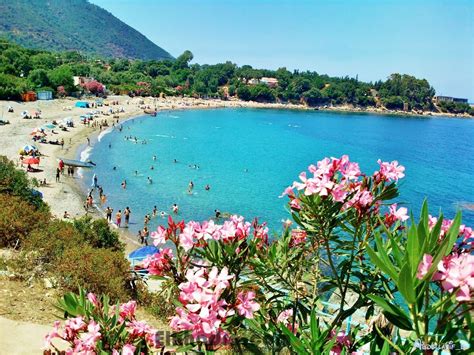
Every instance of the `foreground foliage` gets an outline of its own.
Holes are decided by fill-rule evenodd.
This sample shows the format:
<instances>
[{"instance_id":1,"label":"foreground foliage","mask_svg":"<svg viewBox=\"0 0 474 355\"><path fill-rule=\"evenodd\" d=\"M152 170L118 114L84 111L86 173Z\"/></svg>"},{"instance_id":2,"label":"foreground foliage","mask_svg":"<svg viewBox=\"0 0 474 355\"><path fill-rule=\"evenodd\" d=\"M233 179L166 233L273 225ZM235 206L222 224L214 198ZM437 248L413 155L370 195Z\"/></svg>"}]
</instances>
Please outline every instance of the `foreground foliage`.
<instances>
[{"instance_id":1,"label":"foreground foliage","mask_svg":"<svg viewBox=\"0 0 474 355\"><path fill-rule=\"evenodd\" d=\"M380 168L371 175L362 174L357 163L344 156L339 159L325 159L310 167L284 193L290 198L289 208L297 227L287 220L283 235L269 243L266 225L246 222L242 217L233 216L219 225L214 221L179 223L169 219L167 227L161 226L152 234L156 245L172 244L173 248L164 247L159 253L145 260L144 265L150 273L163 280L163 294L178 306L170 324L177 342L191 337L192 341L186 348L214 350L229 346L238 353L245 350L279 352L285 349L299 353L357 353L361 351L375 353L421 353L424 345L439 344L460 349L468 344L472 336L472 322L470 312L474 309L471 294L474 288L474 258L472 254L473 230L461 224L460 214L452 221L430 216L425 202L418 224L406 209L387 202L398 196L397 181L404 177L404 167L395 162L378 162Z\"/></svg>"}]
</instances>

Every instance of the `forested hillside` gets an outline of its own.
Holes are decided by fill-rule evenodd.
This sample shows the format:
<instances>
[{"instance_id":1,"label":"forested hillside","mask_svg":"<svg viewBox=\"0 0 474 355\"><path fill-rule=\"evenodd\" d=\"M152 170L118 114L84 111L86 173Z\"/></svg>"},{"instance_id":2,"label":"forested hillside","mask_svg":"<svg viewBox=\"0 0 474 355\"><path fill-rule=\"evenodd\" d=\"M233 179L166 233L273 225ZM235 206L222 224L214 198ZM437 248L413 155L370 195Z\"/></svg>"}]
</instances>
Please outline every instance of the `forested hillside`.
<instances>
[{"instance_id":1,"label":"forested hillside","mask_svg":"<svg viewBox=\"0 0 474 355\"><path fill-rule=\"evenodd\" d=\"M26 47L58 51L71 50L76 50L83 53L102 57L115 58L119 57L145 59L151 60L170 59L171 55L146 38L146 37L105 10L84 0L0 0L0 35Z\"/></svg>"}]
</instances>

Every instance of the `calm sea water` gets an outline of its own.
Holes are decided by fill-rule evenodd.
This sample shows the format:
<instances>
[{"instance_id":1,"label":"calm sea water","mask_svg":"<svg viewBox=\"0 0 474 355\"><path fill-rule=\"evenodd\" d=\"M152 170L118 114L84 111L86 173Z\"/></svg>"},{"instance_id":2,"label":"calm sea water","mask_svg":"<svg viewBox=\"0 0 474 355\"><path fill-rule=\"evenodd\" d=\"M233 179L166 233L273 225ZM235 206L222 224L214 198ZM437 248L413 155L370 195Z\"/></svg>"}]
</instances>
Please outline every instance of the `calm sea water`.
<instances>
[{"instance_id":1,"label":"calm sea water","mask_svg":"<svg viewBox=\"0 0 474 355\"><path fill-rule=\"evenodd\" d=\"M440 208L451 219L459 208L463 210L463 222L474 227L474 211L466 209L465 204L474 204L474 120L431 118L397 117L391 116L278 110L230 109L161 112L156 118L147 116L124 122L122 132L116 129L102 137L91 152L90 159L98 165L93 171L84 171L84 182L89 186L94 172L108 197L107 204L116 210L129 206L132 212L130 229L134 231L143 226L143 217L155 207L168 213L173 202L179 205L181 219L203 220L213 216L215 210L240 214L250 220L255 217L267 222L273 230L281 229L281 220L289 216L285 206L287 200L277 197L308 165L328 156L338 157L347 153L351 160L359 162L363 171L371 173L377 169L377 158L388 161L397 160L406 167L406 176L400 184L401 194L399 200L417 215L424 198L428 197L431 213L437 214ZM166 221L157 216L149 225L153 228ZM187 193L188 183L192 180L195 186L193 195ZM138 144L126 139L126 135L138 138ZM121 189L121 181L127 179L127 190ZM204 188L207 183L211 186L208 192ZM148 177L152 178L152 184L148 183Z\"/></svg>"}]
</instances>

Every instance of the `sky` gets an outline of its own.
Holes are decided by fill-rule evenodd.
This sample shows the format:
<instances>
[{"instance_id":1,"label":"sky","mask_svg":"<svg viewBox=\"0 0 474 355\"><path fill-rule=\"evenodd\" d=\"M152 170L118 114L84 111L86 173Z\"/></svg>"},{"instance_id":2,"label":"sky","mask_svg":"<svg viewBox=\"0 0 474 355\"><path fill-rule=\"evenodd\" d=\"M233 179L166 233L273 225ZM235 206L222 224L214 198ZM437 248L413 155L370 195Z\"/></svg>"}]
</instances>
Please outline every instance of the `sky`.
<instances>
[{"instance_id":1,"label":"sky","mask_svg":"<svg viewBox=\"0 0 474 355\"><path fill-rule=\"evenodd\" d=\"M189 48L194 55L194 62L202 64L220 63L229 60L240 65L248 64L256 68L276 69L283 66L288 69L310 70L333 76L355 76L364 81L384 80L392 73L404 73L427 79L440 95L468 98L470 102L474 102L474 0L267 0L88 0L92 3L104 8L176 57Z\"/></svg>"}]
</instances>

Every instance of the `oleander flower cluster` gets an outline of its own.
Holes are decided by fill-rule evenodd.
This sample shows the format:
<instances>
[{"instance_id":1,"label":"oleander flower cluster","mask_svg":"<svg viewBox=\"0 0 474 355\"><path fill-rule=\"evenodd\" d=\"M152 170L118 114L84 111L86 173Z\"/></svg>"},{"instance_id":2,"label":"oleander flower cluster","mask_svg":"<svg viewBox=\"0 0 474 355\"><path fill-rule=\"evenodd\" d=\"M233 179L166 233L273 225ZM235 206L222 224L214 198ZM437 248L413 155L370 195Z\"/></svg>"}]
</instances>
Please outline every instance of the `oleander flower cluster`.
<instances>
[{"instance_id":1,"label":"oleander flower cluster","mask_svg":"<svg viewBox=\"0 0 474 355\"><path fill-rule=\"evenodd\" d=\"M173 330L180 331L190 331L194 340L216 345L230 343L230 338L229 333L224 329L227 319L236 314L245 318L253 318L253 313L259 310L260 306L255 300L255 293L251 291L247 291L243 290L237 293L237 301L233 304L224 296L229 295L230 280L235 276L229 274L226 267L220 270L216 267L212 267L211 271L204 267L197 267L186 272L186 281L179 285L179 300L183 306L176 309L176 314L171 320L170 325Z\"/></svg>"},{"instance_id":2,"label":"oleander flower cluster","mask_svg":"<svg viewBox=\"0 0 474 355\"><path fill-rule=\"evenodd\" d=\"M179 244L185 251L189 251L194 247L201 247L206 245L207 241L211 240L220 241L227 243L245 239L252 236L262 243L268 244L268 229L265 223L259 224L255 221L253 224L245 220L242 216L233 215L222 224L218 224L213 220L205 221L201 223L195 221L191 221L185 224L181 222L181 229L159 226L156 231L151 233L155 245L160 246L177 234ZM174 222L169 220L169 224L174 224Z\"/></svg>"},{"instance_id":3,"label":"oleander flower cluster","mask_svg":"<svg viewBox=\"0 0 474 355\"><path fill-rule=\"evenodd\" d=\"M379 206L374 202L375 197L367 183L367 177L362 173L358 164L350 161L348 155L344 155L340 158L324 158L315 165L311 165L307 168L311 176L304 172L300 173L299 177L300 181L296 181L283 192L283 195L288 195L290 199L290 207L294 210L301 210L301 201L299 197L295 195L295 191L301 191L304 196L311 196L316 195L324 199L331 199L335 202L339 202L343 203L343 209L354 208L361 212L366 212L375 204L376 209ZM404 167L399 165L397 161L385 162L378 160L379 170L375 172L371 178L376 186L387 183L395 182L404 177Z\"/></svg>"},{"instance_id":4,"label":"oleander flower cluster","mask_svg":"<svg viewBox=\"0 0 474 355\"><path fill-rule=\"evenodd\" d=\"M461 225L459 229L459 239L458 243L455 247L456 250L467 251L472 250L474 239L474 232L472 228L464 225ZM441 223L440 241L442 241L446 235L453 224L453 220L447 219L443 219ZM429 226L430 232L438 222L438 218L431 215L429 215L428 228Z\"/></svg>"},{"instance_id":5,"label":"oleander flower cluster","mask_svg":"<svg viewBox=\"0 0 474 355\"><path fill-rule=\"evenodd\" d=\"M109 349L113 355L126 354L130 355L135 354L135 349L152 349L160 346L157 336L157 330L153 328L143 321L138 321L135 314L137 305L135 301L131 301L118 305L118 311L116 306L109 307L108 314L104 314L104 307L94 293L89 293L87 297L85 309L90 309L85 314L67 319L62 326L58 320L54 322L53 330L44 337L46 353L51 353L51 347L57 351L59 349L52 343L56 339L60 339L64 342L69 343L69 348L64 352L67 354L94 354L99 353L105 349ZM118 313L115 326L111 326L112 322L111 319ZM110 343L110 339L114 339L113 343Z\"/></svg>"},{"instance_id":6,"label":"oleander flower cluster","mask_svg":"<svg viewBox=\"0 0 474 355\"><path fill-rule=\"evenodd\" d=\"M474 255L466 253L459 254L450 254L442 259L437 266L436 271L433 275L432 281L439 281L443 290L456 295L456 300L460 302L471 300L471 294L474 290ZM433 260L433 255L425 254L420 264L419 265L417 275L418 279L423 279L429 272L432 266Z\"/></svg>"}]
</instances>

